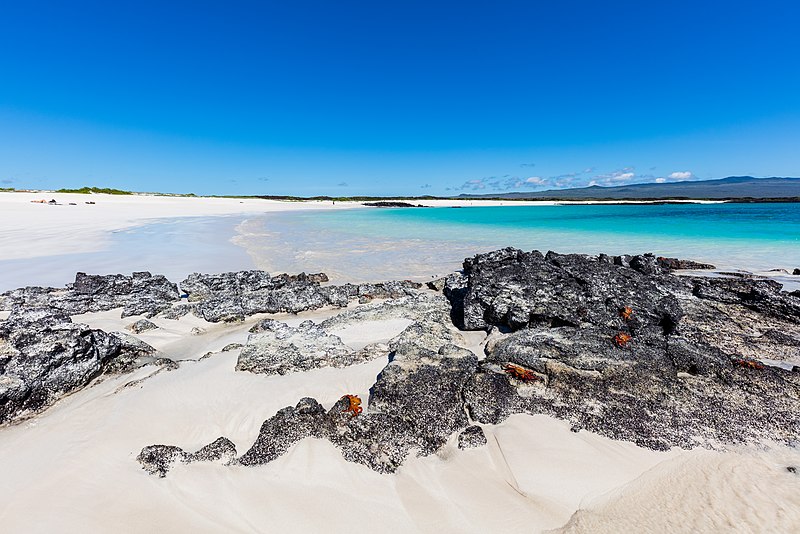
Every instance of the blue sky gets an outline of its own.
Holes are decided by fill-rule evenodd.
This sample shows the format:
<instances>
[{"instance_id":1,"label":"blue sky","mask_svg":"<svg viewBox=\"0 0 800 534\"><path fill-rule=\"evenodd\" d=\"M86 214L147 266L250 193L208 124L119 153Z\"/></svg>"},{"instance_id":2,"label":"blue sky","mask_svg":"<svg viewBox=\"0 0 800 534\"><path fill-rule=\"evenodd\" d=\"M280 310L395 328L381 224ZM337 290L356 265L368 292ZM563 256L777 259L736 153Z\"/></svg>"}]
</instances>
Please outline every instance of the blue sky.
<instances>
[{"instance_id":1,"label":"blue sky","mask_svg":"<svg viewBox=\"0 0 800 534\"><path fill-rule=\"evenodd\" d=\"M450 194L713 178L739 174L800 176L800 5L796 2L580 2L346 2L46 2L4 2L0 27L0 186L42 188L89 185L204 194L389 195Z\"/></svg>"}]
</instances>

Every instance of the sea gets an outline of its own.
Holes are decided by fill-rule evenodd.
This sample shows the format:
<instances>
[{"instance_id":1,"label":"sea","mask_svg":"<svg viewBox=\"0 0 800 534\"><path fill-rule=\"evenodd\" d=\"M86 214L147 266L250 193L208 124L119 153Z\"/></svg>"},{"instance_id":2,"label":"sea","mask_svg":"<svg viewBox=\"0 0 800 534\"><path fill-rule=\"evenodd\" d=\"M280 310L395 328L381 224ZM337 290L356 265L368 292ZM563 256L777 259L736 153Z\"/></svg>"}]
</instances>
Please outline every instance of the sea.
<instances>
[{"instance_id":1,"label":"sea","mask_svg":"<svg viewBox=\"0 0 800 534\"><path fill-rule=\"evenodd\" d=\"M245 248L257 264L266 269L285 271L323 271L341 281L436 277L459 269L465 257L503 247L566 253L609 254L636 254L650 252L659 255L689 259L712 264L723 270L743 270L781 275L780 269L790 272L800 266L800 203L714 203L710 204L531 205L422 208L386 208L269 214L244 221L238 226L234 242Z\"/></svg>"},{"instance_id":2,"label":"sea","mask_svg":"<svg viewBox=\"0 0 800 534\"><path fill-rule=\"evenodd\" d=\"M173 218L114 232L104 250L91 253L0 261L0 291L28 285L60 286L73 280L76 271L101 274L149 270L179 281L192 272L217 272L258 268L271 272L326 272L335 283L398 279L429 280L458 270L466 257L504 247L566 253L638 254L647 252L709 263L724 271L742 270L767 275L785 284L787 289L800 288L800 277L788 274L800 266L800 203L713 203L709 204L529 205L417 208L371 208L274 212L244 216Z\"/></svg>"}]
</instances>

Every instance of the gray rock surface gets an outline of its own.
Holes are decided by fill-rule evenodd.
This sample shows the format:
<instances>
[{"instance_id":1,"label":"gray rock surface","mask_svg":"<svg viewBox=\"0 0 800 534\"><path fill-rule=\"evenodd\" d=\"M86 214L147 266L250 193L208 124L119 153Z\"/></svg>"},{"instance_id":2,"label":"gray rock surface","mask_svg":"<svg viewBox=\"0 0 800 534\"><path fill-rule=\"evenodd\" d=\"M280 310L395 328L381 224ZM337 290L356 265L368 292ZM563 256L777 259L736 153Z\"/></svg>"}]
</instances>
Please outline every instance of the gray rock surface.
<instances>
[{"instance_id":1,"label":"gray rock surface","mask_svg":"<svg viewBox=\"0 0 800 534\"><path fill-rule=\"evenodd\" d=\"M495 425L513 413L545 414L569 421L575 431L584 429L658 450L674 447L723 447L728 444L769 440L792 444L800 441L800 372L796 372L800 345L800 294L784 292L776 282L758 279L675 276L669 271L688 265L680 260L666 261L654 256L597 256L546 254L506 249L466 259L463 272L446 277L441 294L413 292L399 298L346 311L318 325L288 330L268 322L259 327L277 340L280 331L304 339L293 358L301 358L330 342L331 330L363 321L402 317L414 322L388 344L388 363L377 378L364 413L354 413L346 396L327 411L315 399L305 399L266 420L252 447L236 461L244 466L271 462L304 437L326 438L341 450L343 457L381 472L393 472L412 454L432 454L457 432L460 447L480 446L486 439L475 423ZM483 360L465 348L465 339L452 325L490 331ZM335 342L319 362L336 361L338 346ZM338 287L343 300L352 290Z\"/></svg>"},{"instance_id":2,"label":"gray rock surface","mask_svg":"<svg viewBox=\"0 0 800 534\"><path fill-rule=\"evenodd\" d=\"M136 334L159 328L156 324L146 319L140 319L127 327L127 329Z\"/></svg>"},{"instance_id":3,"label":"gray rock surface","mask_svg":"<svg viewBox=\"0 0 800 534\"><path fill-rule=\"evenodd\" d=\"M459 449L465 449L482 447L487 444L487 440L483 430L480 426L472 425L463 430L458 437L458 445Z\"/></svg>"},{"instance_id":4,"label":"gray rock surface","mask_svg":"<svg viewBox=\"0 0 800 534\"><path fill-rule=\"evenodd\" d=\"M375 284L347 284L339 286L319 286L328 279L324 274L308 275L302 273L296 276L282 275L274 277L263 271L244 271L213 275L193 274L181 283L181 288L189 293L189 300L196 303L196 314L211 322L237 321L258 313L298 312L317 309L327 306L345 306L351 301L360 297L379 298L398 298L412 293L420 284L408 281L400 282L395 281Z\"/></svg>"},{"instance_id":5,"label":"gray rock surface","mask_svg":"<svg viewBox=\"0 0 800 534\"><path fill-rule=\"evenodd\" d=\"M74 283L63 289L40 287L26 287L4 293L0 304L9 311L15 307L32 308L47 308L60 311L66 315L76 315L91 312L106 311L117 308L122 308L121 316L144 315L150 317L164 310L169 309L178 298L177 286L161 275L152 275L148 272L136 272L129 276L117 274L103 276L77 273Z\"/></svg>"},{"instance_id":6,"label":"gray rock surface","mask_svg":"<svg viewBox=\"0 0 800 534\"><path fill-rule=\"evenodd\" d=\"M157 474L163 478L176 462L191 463L202 461L211 461L229 463L236 457L236 447L228 438L221 437L194 453L188 453L179 447L164 445L154 445L145 447L137 457L137 460L148 473Z\"/></svg>"},{"instance_id":7,"label":"gray rock surface","mask_svg":"<svg viewBox=\"0 0 800 534\"><path fill-rule=\"evenodd\" d=\"M16 308L5 321L0 321L0 423L16 420L46 408L60 398L85 386L101 373L127 370L145 357L152 361L155 350L139 341L121 334L111 334L76 323L61 312L50 308Z\"/></svg>"},{"instance_id":8,"label":"gray rock surface","mask_svg":"<svg viewBox=\"0 0 800 534\"><path fill-rule=\"evenodd\" d=\"M236 370L270 375L304 371L321 367L344 367L373 359L388 354L386 346L370 345L357 352L344 344L339 337L327 333L325 329L310 321L303 321L296 329L276 320L266 319L256 324L250 331L250 335L238 358Z\"/></svg>"}]
</instances>

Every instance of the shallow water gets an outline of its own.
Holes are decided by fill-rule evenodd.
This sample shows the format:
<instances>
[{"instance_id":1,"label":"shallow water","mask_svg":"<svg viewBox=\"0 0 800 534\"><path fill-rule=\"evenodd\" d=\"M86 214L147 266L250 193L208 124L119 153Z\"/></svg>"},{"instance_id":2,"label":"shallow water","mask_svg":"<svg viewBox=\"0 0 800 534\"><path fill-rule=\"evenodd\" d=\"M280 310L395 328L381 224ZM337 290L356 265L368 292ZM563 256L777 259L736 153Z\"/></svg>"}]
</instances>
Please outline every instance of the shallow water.
<instances>
[{"instance_id":1,"label":"shallow water","mask_svg":"<svg viewBox=\"0 0 800 534\"><path fill-rule=\"evenodd\" d=\"M712 263L721 269L744 269L755 272L800 267L800 204L713 204L709 205L590 205L330 210L275 212L255 217L232 216L167 219L112 233L107 248L97 252L0 261L0 291L28 285L61 286L74 280L75 271L102 274L149 270L179 281L192 272L217 272L259 268L272 272L326 272L335 283L403 279L427 280L459 269L465 257L507 246L530 250L588 253L629 254L648 252ZM800 277L770 273L790 289L800 288Z\"/></svg>"},{"instance_id":2,"label":"shallow water","mask_svg":"<svg viewBox=\"0 0 800 534\"><path fill-rule=\"evenodd\" d=\"M191 217L158 220L146 225L111 232L109 246L101 251L0 261L0 291L32 285L59 287L74 280L76 272L80 271L95 274L130 273L134 271L147 271L165 275L171 280L178 282L191 272L219 272L232 270L253 269L255 265L245 251L231 242L236 227L244 218L233 216Z\"/></svg>"},{"instance_id":3,"label":"shallow water","mask_svg":"<svg viewBox=\"0 0 800 534\"><path fill-rule=\"evenodd\" d=\"M238 226L235 242L246 249L259 267L276 271L325 271L336 280L373 280L391 278L423 278L443 274L458 268L466 256L507 246L530 250L588 253L631 254L647 252L711 263L722 269L746 269L756 272L779 268L791 270L800 265L800 204L589 205L379 209L271 214L247 220Z\"/></svg>"}]
</instances>

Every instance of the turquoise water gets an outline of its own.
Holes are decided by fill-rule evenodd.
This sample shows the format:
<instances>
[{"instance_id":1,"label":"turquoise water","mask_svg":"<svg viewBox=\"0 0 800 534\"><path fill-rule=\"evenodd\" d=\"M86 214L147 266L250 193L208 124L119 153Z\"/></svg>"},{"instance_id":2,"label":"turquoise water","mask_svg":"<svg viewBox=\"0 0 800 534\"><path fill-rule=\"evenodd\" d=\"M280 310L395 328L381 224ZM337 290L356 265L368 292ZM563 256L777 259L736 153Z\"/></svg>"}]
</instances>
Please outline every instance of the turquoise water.
<instances>
[{"instance_id":1,"label":"turquoise water","mask_svg":"<svg viewBox=\"0 0 800 534\"><path fill-rule=\"evenodd\" d=\"M800 204L790 203L769 204L605 205L530 206L363 210L329 213L317 222L325 226L334 226L346 231L364 232L376 235L402 237L431 237L431 232L447 232L448 237L462 239L486 238L495 241L505 232L511 239L519 239L524 233L551 232L581 234L587 237L598 234L652 238L656 240L681 238L714 242L720 240L756 241L773 243L777 246L800 245ZM535 241L535 235L528 235L528 239Z\"/></svg>"},{"instance_id":2,"label":"turquoise water","mask_svg":"<svg viewBox=\"0 0 800 534\"><path fill-rule=\"evenodd\" d=\"M364 209L276 214L250 221L240 229L240 241L262 267L283 270L326 270L347 278L419 277L447 272L459 266L465 256L511 245L526 250L588 253L631 254L650 252L712 263L723 269L743 269L759 271L800 268L800 203L765 203L756 204L577 205L434 208Z\"/></svg>"}]
</instances>

